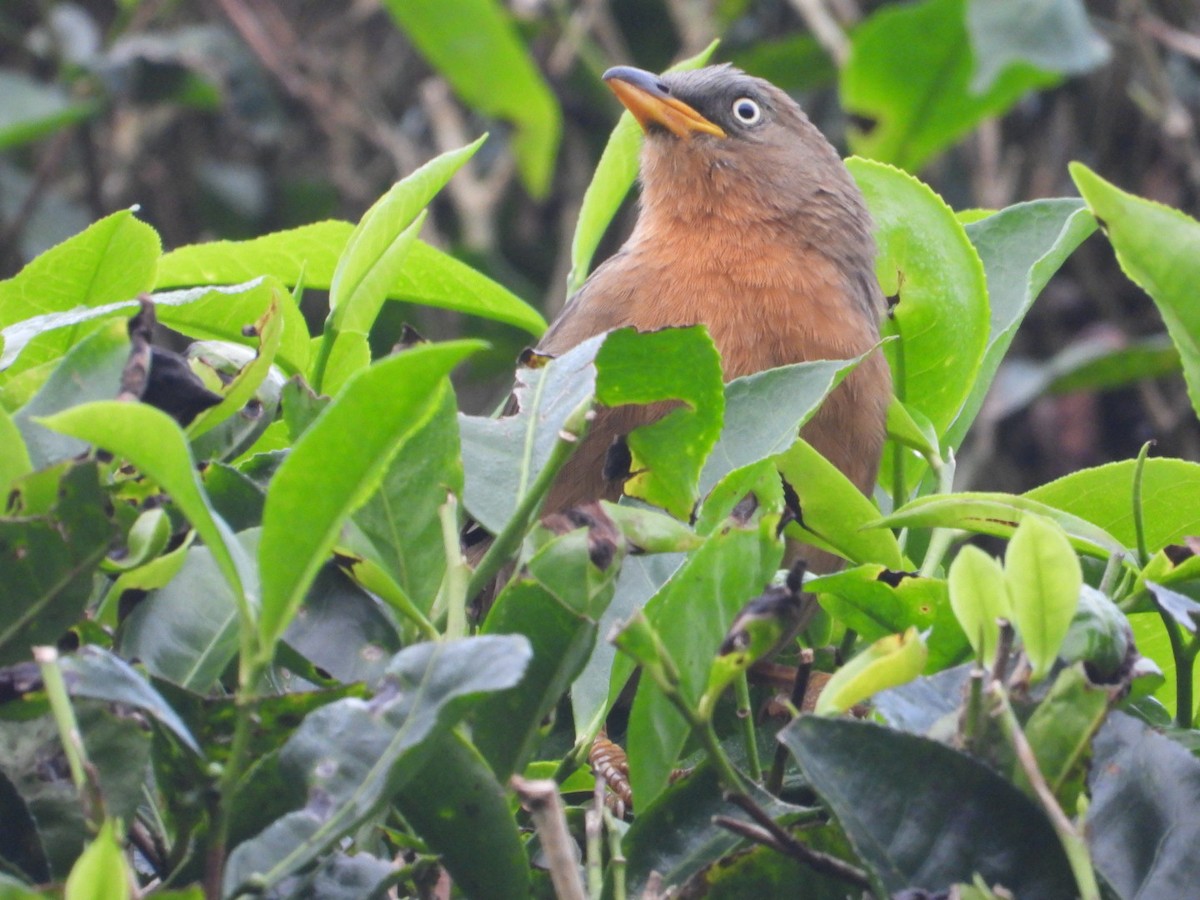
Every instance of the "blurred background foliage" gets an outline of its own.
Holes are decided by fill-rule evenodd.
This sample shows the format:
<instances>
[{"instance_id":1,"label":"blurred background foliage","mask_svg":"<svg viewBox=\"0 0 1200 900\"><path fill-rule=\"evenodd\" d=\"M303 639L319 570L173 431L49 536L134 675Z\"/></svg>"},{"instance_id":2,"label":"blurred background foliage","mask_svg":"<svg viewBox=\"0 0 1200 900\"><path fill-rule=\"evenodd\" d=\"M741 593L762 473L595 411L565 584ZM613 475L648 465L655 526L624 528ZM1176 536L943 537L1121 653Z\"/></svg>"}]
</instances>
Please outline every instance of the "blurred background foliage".
<instances>
[{"instance_id":1,"label":"blurred background foliage","mask_svg":"<svg viewBox=\"0 0 1200 900\"><path fill-rule=\"evenodd\" d=\"M732 62L791 91L838 148L906 168L929 182L955 210L994 209L1033 198L1074 195L1066 162L1078 159L1126 189L1195 214L1200 208L1200 5L1193 0L647 0L232 0L6 1L0 5L0 277L11 277L27 260L105 214L137 204L169 248L220 238L240 239L327 218L356 219L391 184L429 158L490 131L491 139L439 197L422 235L499 280L552 317L565 300L572 236L583 192L621 108L599 80L604 68L619 63L660 70L720 39L713 60ZM959 487L1019 491L1084 466L1134 456L1144 440L1158 440L1157 453L1200 460L1200 440L1171 347L1148 298L1121 276L1106 241L1093 236L1069 261L1028 316L960 463ZM512 362L528 337L506 326L392 302L371 337L383 353L407 321L433 338L480 334L496 346L462 387L464 406L485 409L508 390ZM599 260L625 239L635 210L630 200L602 245ZM310 297L315 321L323 317L323 299Z\"/></svg>"}]
</instances>

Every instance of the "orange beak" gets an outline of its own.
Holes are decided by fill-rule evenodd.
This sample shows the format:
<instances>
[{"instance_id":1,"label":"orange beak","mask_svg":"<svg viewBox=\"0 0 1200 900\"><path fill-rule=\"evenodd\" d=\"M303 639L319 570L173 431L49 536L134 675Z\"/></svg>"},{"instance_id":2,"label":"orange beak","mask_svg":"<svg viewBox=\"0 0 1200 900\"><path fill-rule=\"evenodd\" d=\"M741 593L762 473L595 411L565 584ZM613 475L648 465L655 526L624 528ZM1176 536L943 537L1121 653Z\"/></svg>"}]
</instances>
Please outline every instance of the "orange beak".
<instances>
[{"instance_id":1,"label":"orange beak","mask_svg":"<svg viewBox=\"0 0 1200 900\"><path fill-rule=\"evenodd\" d=\"M679 138L689 138L698 132L726 138L726 133L721 127L707 119L686 103L671 96L667 87L655 74L632 67L621 66L611 68L604 73L603 78L622 104L628 109L645 131L652 125L658 125L666 129Z\"/></svg>"}]
</instances>

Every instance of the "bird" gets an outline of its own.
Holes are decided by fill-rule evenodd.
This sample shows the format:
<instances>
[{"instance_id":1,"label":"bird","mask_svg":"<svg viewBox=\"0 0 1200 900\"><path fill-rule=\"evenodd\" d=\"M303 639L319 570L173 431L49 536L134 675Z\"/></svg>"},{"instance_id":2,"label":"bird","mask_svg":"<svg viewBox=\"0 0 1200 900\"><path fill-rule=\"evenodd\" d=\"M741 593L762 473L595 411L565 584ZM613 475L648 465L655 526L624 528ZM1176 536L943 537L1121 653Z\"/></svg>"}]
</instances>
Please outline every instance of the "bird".
<instances>
[{"instance_id":1,"label":"bird","mask_svg":"<svg viewBox=\"0 0 1200 900\"><path fill-rule=\"evenodd\" d=\"M642 331L704 324L719 351L725 381L798 361L852 358L872 351L825 401L800 434L869 497L879 467L891 390L890 370L878 346L886 304L875 273L876 247L865 199L833 146L784 90L728 64L658 75L626 65L608 69L602 78L645 131L639 166L640 209L628 240L590 275L543 335L536 352L557 357L594 335L629 326ZM610 448L635 428L663 414L662 405L599 408L588 432L551 487L542 512L555 513L600 499L617 500L623 483L612 475ZM806 549L809 571L830 572L841 563L830 554Z\"/></svg>"}]
</instances>

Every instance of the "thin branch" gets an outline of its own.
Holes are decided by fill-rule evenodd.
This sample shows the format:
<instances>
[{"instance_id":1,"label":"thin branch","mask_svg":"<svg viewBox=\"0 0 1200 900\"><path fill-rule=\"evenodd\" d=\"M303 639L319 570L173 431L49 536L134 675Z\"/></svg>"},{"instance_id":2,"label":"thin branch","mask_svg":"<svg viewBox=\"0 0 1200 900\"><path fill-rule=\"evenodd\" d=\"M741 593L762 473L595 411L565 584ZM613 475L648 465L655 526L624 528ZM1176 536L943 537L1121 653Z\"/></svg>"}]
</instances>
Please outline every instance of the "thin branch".
<instances>
[{"instance_id":1,"label":"thin branch","mask_svg":"<svg viewBox=\"0 0 1200 900\"><path fill-rule=\"evenodd\" d=\"M849 54L850 42L842 28L825 4L824 0L790 0L791 5L803 19L813 35L834 61L839 69L845 66Z\"/></svg>"},{"instance_id":2,"label":"thin branch","mask_svg":"<svg viewBox=\"0 0 1200 900\"><path fill-rule=\"evenodd\" d=\"M872 886L866 872L838 858L811 848L797 840L781 827L747 794L731 792L725 795L727 800L732 802L748 814L770 837L772 841L770 845L817 872L869 890Z\"/></svg>"},{"instance_id":3,"label":"thin branch","mask_svg":"<svg viewBox=\"0 0 1200 900\"><path fill-rule=\"evenodd\" d=\"M575 848L568 829L557 783L552 780L529 780L515 774L510 780L510 785L524 806L528 809L545 854L556 896L560 900L587 900L576 857Z\"/></svg>"}]
</instances>

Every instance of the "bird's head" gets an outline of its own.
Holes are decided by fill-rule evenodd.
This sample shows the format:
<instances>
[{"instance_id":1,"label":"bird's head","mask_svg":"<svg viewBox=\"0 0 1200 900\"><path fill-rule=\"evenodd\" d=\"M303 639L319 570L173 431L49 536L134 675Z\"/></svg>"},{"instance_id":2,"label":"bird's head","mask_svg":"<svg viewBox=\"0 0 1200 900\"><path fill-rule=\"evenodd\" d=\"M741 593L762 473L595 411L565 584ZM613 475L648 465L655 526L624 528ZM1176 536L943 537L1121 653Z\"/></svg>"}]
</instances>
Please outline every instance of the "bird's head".
<instances>
[{"instance_id":1,"label":"bird's head","mask_svg":"<svg viewBox=\"0 0 1200 900\"><path fill-rule=\"evenodd\" d=\"M788 94L763 79L753 77L727 64L659 75L624 66L609 69L602 77L647 133L641 164L643 208L647 213L677 217L712 216L734 223L815 221L846 215L868 226L860 195L836 151Z\"/></svg>"}]
</instances>

